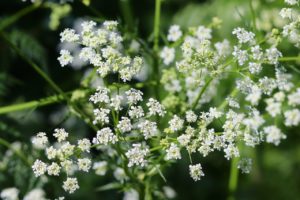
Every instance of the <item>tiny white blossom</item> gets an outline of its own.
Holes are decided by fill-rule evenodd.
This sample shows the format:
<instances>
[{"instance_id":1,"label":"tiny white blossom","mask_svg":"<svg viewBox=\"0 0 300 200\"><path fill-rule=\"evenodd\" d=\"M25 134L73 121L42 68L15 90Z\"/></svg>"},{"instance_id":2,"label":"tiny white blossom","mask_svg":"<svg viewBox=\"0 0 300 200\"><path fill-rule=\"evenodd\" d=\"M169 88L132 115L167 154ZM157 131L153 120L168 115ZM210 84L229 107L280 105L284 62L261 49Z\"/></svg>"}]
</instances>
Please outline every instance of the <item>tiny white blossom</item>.
<instances>
[{"instance_id":1,"label":"tiny white blossom","mask_svg":"<svg viewBox=\"0 0 300 200\"><path fill-rule=\"evenodd\" d=\"M291 110L285 111L284 113L285 121L285 125L288 126L295 126L299 125L300 121L300 110L298 109L293 109Z\"/></svg>"},{"instance_id":2,"label":"tiny white blossom","mask_svg":"<svg viewBox=\"0 0 300 200\"><path fill-rule=\"evenodd\" d=\"M180 26L176 25L172 25L169 29L167 37L168 40L174 42L178 40L182 35L182 31L180 30Z\"/></svg>"},{"instance_id":3,"label":"tiny white blossom","mask_svg":"<svg viewBox=\"0 0 300 200\"><path fill-rule=\"evenodd\" d=\"M36 177L40 176L44 174L45 174L45 173L47 169L47 164L46 164L40 160L36 160L32 166L33 171Z\"/></svg>"},{"instance_id":4,"label":"tiny white blossom","mask_svg":"<svg viewBox=\"0 0 300 200\"><path fill-rule=\"evenodd\" d=\"M145 158L149 153L150 152L148 148L149 147L142 147L142 145L140 144L133 144L131 149L128 150L125 154L129 161L128 166L129 167L131 167L135 165L143 167L147 165L147 160Z\"/></svg>"},{"instance_id":5,"label":"tiny white blossom","mask_svg":"<svg viewBox=\"0 0 300 200\"><path fill-rule=\"evenodd\" d=\"M186 112L186 118L187 122L192 123L197 121L197 117L199 117L192 111L190 110Z\"/></svg>"},{"instance_id":6,"label":"tiny white blossom","mask_svg":"<svg viewBox=\"0 0 300 200\"><path fill-rule=\"evenodd\" d=\"M40 133L36 133L38 134L30 140L32 141L34 147L37 149L44 149L46 146L48 142L48 137L47 139L46 133L42 132L38 132Z\"/></svg>"},{"instance_id":7,"label":"tiny white blossom","mask_svg":"<svg viewBox=\"0 0 300 200\"><path fill-rule=\"evenodd\" d=\"M255 34L251 32L245 30L245 29L238 27L239 28L235 28L232 33L234 35L236 35L239 41L239 43L247 43L249 42L250 44L255 42L254 41Z\"/></svg>"},{"instance_id":8,"label":"tiny white blossom","mask_svg":"<svg viewBox=\"0 0 300 200\"><path fill-rule=\"evenodd\" d=\"M96 144L101 144L108 145L110 143L115 144L118 140L117 136L114 134L110 128L107 127L102 129L98 131L97 130L97 134L96 138L93 139L93 143Z\"/></svg>"},{"instance_id":9,"label":"tiny white blossom","mask_svg":"<svg viewBox=\"0 0 300 200\"><path fill-rule=\"evenodd\" d=\"M66 180L66 181L63 182L63 188L65 191L70 193L70 194L75 192L78 188L79 190L79 186L78 183L77 178L72 178L68 177Z\"/></svg>"},{"instance_id":10,"label":"tiny white blossom","mask_svg":"<svg viewBox=\"0 0 300 200\"><path fill-rule=\"evenodd\" d=\"M86 158L82 158L84 159L78 159L77 165L78 163L78 169L83 171L88 172L90 170L91 166L92 163L90 159Z\"/></svg>"},{"instance_id":11,"label":"tiny white blossom","mask_svg":"<svg viewBox=\"0 0 300 200\"><path fill-rule=\"evenodd\" d=\"M132 125L130 119L127 117L122 117L117 126L118 129L123 133L131 131L132 127Z\"/></svg>"},{"instance_id":12,"label":"tiny white blossom","mask_svg":"<svg viewBox=\"0 0 300 200\"><path fill-rule=\"evenodd\" d=\"M45 196L45 192L41 189L40 188L36 188L32 190L28 193L27 193L23 199L24 200L46 200Z\"/></svg>"},{"instance_id":13,"label":"tiny white blossom","mask_svg":"<svg viewBox=\"0 0 300 200\"><path fill-rule=\"evenodd\" d=\"M266 135L266 142L268 143L272 143L277 146L281 141L282 139L286 139L286 135L283 134L280 129L273 125L272 126L268 126L263 129L263 130Z\"/></svg>"},{"instance_id":14,"label":"tiny white blossom","mask_svg":"<svg viewBox=\"0 0 300 200\"><path fill-rule=\"evenodd\" d=\"M19 194L19 190L16 188L14 187L10 187L12 188L6 188L1 191L0 195L1 199L6 200L19 200L18 196Z\"/></svg>"},{"instance_id":15,"label":"tiny white blossom","mask_svg":"<svg viewBox=\"0 0 300 200\"><path fill-rule=\"evenodd\" d=\"M190 165L189 164L189 169L190 175L194 181L198 181L201 180L201 176L204 176L204 173L203 173L201 164L199 163L200 164Z\"/></svg>"},{"instance_id":16,"label":"tiny white blossom","mask_svg":"<svg viewBox=\"0 0 300 200\"><path fill-rule=\"evenodd\" d=\"M131 118L133 119L138 118L136 119L143 117L144 115L144 111L142 107L140 106L131 106L129 111L128 113L130 117Z\"/></svg>"},{"instance_id":17,"label":"tiny white blossom","mask_svg":"<svg viewBox=\"0 0 300 200\"><path fill-rule=\"evenodd\" d=\"M156 122L152 122L148 120L145 120L141 122L138 125L138 127L143 134L145 138L146 139L150 138L156 135L157 133L157 127Z\"/></svg>"},{"instance_id":18,"label":"tiny white blossom","mask_svg":"<svg viewBox=\"0 0 300 200\"><path fill-rule=\"evenodd\" d=\"M73 62L73 57L68 50L61 50L60 53L60 57L58 57L58 61L59 61L61 66L64 67L64 66L69 64Z\"/></svg>"},{"instance_id":19,"label":"tiny white blossom","mask_svg":"<svg viewBox=\"0 0 300 200\"><path fill-rule=\"evenodd\" d=\"M184 120L183 120L176 115L174 115L174 116L169 122L170 130L174 132L175 131L181 130L182 129L184 124Z\"/></svg>"},{"instance_id":20,"label":"tiny white blossom","mask_svg":"<svg viewBox=\"0 0 300 200\"><path fill-rule=\"evenodd\" d=\"M241 173L246 173L246 174L250 173L252 166L252 159L248 158L245 158L241 159L238 163L238 167L237 165L238 169L239 169L243 172Z\"/></svg>"},{"instance_id":21,"label":"tiny white blossom","mask_svg":"<svg viewBox=\"0 0 300 200\"><path fill-rule=\"evenodd\" d=\"M139 90L138 90L131 88L131 89L125 92L125 93L127 96L127 97L129 104L136 104L138 102L143 100L142 95L144 94Z\"/></svg>"},{"instance_id":22,"label":"tiny white blossom","mask_svg":"<svg viewBox=\"0 0 300 200\"><path fill-rule=\"evenodd\" d=\"M164 47L160 53L160 57L163 61L164 64L167 65L171 64L174 60L175 58L175 50L174 48Z\"/></svg>"},{"instance_id":23,"label":"tiny white blossom","mask_svg":"<svg viewBox=\"0 0 300 200\"><path fill-rule=\"evenodd\" d=\"M60 41L62 42L66 41L67 42L77 42L79 39L79 35L75 33L75 30L67 28L68 29L66 29L61 33L60 34L61 38Z\"/></svg>"},{"instance_id":24,"label":"tiny white blossom","mask_svg":"<svg viewBox=\"0 0 300 200\"><path fill-rule=\"evenodd\" d=\"M171 143L170 147L168 147L170 148L166 150L167 154L166 155L166 160L181 159L180 149L175 143Z\"/></svg>"},{"instance_id":25,"label":"tiny white blossom","mask_svg":"<svg viewBox=\"0 0 300 200\"><path fill-rule=\"evenodd\" d=\"M91 144L90 140L85 138L84 139L78 140L78 147L81 151L85 152L84 151L89 153L90 152Z\"/></svg>"},{"instance_id":26,"label":"tiny white blossom","mask_svg":"<svg viewBox=\"0 0 300 200\"><path fill-rule=\"evenodd\" d=\"M150 98L147 103L146 105L148 106L149 110L149 115L151 116L157 114L160 116L164 116L164 115L166 112L163 106L156 100L152 98Z\"/></svg>"},{"instance_id":27,"label":"tiny white blossom","mask_svg":"<svg viewBox=\"0 0 300 200\"><path fill-rule=\"evenodd\" d=\"M58 176L60 172L61 167L56 163L54 162L52 162L51 165L50 164L47 168L47 171L49 175Z\"/></svg>"},{"instance_id":28,"label":"tiny white blossom","mask_svg":"<svg viewBox=\"0 0 300 200\"><path fill-rule=\"evenodd\" d=\"M60 129L55 129L54 132L53 136L56 138L58 142L60 142L65 141L69 134L65 131L66 130L62 128Z\"/></svg>"}]
</instances>

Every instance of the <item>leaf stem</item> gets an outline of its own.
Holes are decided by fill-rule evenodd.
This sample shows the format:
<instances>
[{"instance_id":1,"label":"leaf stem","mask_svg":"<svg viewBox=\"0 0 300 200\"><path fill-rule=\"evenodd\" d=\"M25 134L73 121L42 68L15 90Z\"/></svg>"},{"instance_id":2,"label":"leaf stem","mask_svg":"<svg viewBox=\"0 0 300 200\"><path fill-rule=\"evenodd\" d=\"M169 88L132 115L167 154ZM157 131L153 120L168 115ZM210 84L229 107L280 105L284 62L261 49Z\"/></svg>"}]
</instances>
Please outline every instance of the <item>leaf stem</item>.
<instances>
[{"instance_id":1,"label":"leaf stem","mask_svg":"<svg viewBox=\"0 0 300 200\"><path fill-rule=\"evenodd\" d=\"M231 159L230 175L229 180L229 181L228 185L229 193L227 200L234 200L236 199L235 196L236 191L238 182L238 177L239 173L237 166L239 159L238 157L235 157Z\"/></svg>"}]
</instances>

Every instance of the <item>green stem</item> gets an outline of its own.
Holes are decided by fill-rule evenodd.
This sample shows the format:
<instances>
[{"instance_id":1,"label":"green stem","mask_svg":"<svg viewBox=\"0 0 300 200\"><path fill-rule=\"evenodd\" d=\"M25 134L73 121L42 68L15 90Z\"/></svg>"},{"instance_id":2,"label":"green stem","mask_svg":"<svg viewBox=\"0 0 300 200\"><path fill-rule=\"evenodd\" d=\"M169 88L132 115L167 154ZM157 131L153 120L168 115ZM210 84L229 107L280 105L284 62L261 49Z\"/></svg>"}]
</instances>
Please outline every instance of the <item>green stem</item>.
<instances>
[{"instance_id":1,"label":"green stem","mask_svg":"<svg viewBox=\"0 0 300 200\"><path fill-rule=\"evenodd\" d=\"M27 166L31 166L31 164L27 159L25 155L21 152L12 147L10 143L4 139L2 138L0 138L0 145L2 145L11 150L24 162Z\"/></svg>"},{"instance_id":2,"label":"green stem","mask_svg":"<svg viewBox=\"0 0 300 200\"><path fill-rule=\"evenodd\" d=\"M239 159L238 157L235 157L231 159L231 163L230 174L228 186L229 192L228 199L226 200L234 200L236 199L235 196L236 191L238 182L238 178L239 172L237 166Z\"/></svg>"},{"instance_id":3,"label":"green stem","mask_svg":"<svg viewBox=\"0 0 300 200\"><path fill-rule=\"evenodd\" d=\"M0 26L0 31L4 30L6 28L20 19L26 15L30 13L38 8L39 8L40 4L31 4L31 5L22 9L13 15L1 21Z\"/></svg>"},{"instance_id":4,"label":"green stem","mask_svg":"<svg viewBox=\"0 0 300 200\"><path fill-rule=\"evenodd\" d=\"M56 83L33 62L23 54L23 52L15 45L10 41L8 37L4 32L0 32L1 37L8 43L11 48L15 50L17 54L35 70L50 86L66 100L68 104L75 112L75 114L77 114L79 118L83 119L89 126L95 130L99 130L98 129L91 121L91 120L87 114L86 114L73 102L71 100Z\"/></svg>"},{"instance_id":5,"label":"green stem","mask_svg":"<svg viewBox=\"0 0 300 200\"><path fill-rule=\"evenodd\" d=\"M161 0L155 0L155 6L154 23L154 30L153 34L154 38L154 45L153 49L156 53L158 51L159 45L159 39L160 25L160 21L161 5Z\"/></svg>"},{"instance_id":6,"label":"green stem","mask_svg":"<svg viewBox=\"0 0 300 200\"><path fill-rule=\"evenodd\" d=\"M65 100L62 95L55 95L51 96L37 100L12 105L0 107L0 115L3 114L29 109L48 105L64 101Z\"/></svg>"},{"instance_id":7,"label":"green stem","mask_svg":"<svg viewBox=\"0 0 300 200\"><path fill-rule=\"evenodd\" d=\"M284 57L277 59L282 62L291 61L299 61L300 60L300 56L297 56L293 57Z\"/></svg>"},{"instance_id":8,"label":"green stem","mask_svg":"<svg viewBox=\"0 0 300 200\"><path fill-rule=\"evenodd\" d=\"M201 98L203 94L206 90L210 84L211 82L214 78L212 77L210 77L202 88L195 100L192 105L192 110L194 110L198 104L198 103Z\"/></svg>"},{"instance_id":9,"label":"green stem","mask_svg":"<svg viewBox=\"0 0 300 200\"><path fill-rule=\"evenodd\" d=\"M130 0L120 0L119 3L120 8L126 24L128 29L130 32L134 30L134 19L132 15L132 11L130 5Z\"/></svg>"}]
</instances>

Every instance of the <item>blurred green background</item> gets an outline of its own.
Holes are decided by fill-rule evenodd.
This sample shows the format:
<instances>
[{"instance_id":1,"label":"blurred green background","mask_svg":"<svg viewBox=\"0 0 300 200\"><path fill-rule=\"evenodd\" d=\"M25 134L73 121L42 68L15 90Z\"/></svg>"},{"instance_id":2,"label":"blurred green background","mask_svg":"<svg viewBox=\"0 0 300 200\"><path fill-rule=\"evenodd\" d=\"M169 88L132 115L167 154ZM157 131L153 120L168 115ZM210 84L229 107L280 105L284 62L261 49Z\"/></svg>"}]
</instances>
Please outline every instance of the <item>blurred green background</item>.
<instances>
[{"instance_id":1,"label":"blurred green background","mask_svg":"<svg viewBox=\"0 0 300 200\"><path fill-rule=\"evenodd\" d=\"M132 35L151 41L151 35L153 27L154 0L92 0L90 6L86 6L76 0L62 10L67 11L66 15L57 21L55 17L59 11L49 7L39 9L22 18L4 30L11 40L29 57L35 62L65 91L71 91L79 87L80 81L87 68L76 69L71 67L61 68L57 60L59 39L59 34L64 28L73 26L75 21L79 19L92 19L96 20L111 19L119 21L124 30L129 30ZM237 195L237 199L250 200L255 199L286 200L295 200L300 199L300 139L299 128L285 130L288 137L277 147L265 144L250 152L254 160L253 171L248 175L240 175ZM226 38L231 40L231 30L238 25L248 26L251 19L249 0L214 0L209 1L183 0L165 0L162 5L161 28L163 32L167 32L169 25L178 24L185 28L202 24L209 24L213 17L219 17L222 21L221 32L215 37L221 39ZM12 143L18 141L26 144L22 148L30 154L30 137L40 131L50 132L56 127L64 127L72 134L72 138L83 136L92 137L94 133L81 121L69 114L63 102L48 106L19 112L0 115L0 137L4 138ZM173 165L164 172L168 181L166 185L171 186L177 193L176 199L184 200L189 199L226 199L229 173L229 163L221 153L217 152L206 158L200 158L206 176L200 181L195 183L188 175L188 160L186 154L183 161ZM45 81L40 77L10 48L1 37L0 42L0 106L4 106L34 100L55 94ZM17 157L11 155L9 162L5 163L6 149L0 145L0 190L7 187L16 186L24 193L36 183L32 173ZM73 195L66 199L121 199L123 195L117 191L96 192L95 187L108 183L113 178L110 171L105 178L91 174L79 176L81 189ZM272 26L281 27L281 22L277 14L284 1L261 0L252 2L260 31L268 31ZM31 4L20 0L0 0L0 24L21 9ZM54 178L44 188L50 198L62 194L62 189ZM291 48L291 55L295 54ZM128 23L132 23L131 27Z\"/></svg>"}]
</instances>

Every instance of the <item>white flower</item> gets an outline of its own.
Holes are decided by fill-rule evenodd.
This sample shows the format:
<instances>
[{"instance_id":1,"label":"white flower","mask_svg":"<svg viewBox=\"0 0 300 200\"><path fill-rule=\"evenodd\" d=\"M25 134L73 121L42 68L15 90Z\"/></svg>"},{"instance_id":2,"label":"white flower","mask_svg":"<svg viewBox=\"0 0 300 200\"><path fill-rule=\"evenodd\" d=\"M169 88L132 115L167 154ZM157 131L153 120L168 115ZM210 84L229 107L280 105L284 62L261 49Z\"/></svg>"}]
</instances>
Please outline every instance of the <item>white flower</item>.
<instances>
[{"instance_id":1,"label":"white flower","mask_svg":"<svg viewBox=\"0 0 300 200\"><path fill-rule=\"evenodd\" d=\"M91 161L91 160L87 158L82 158L84 159L78 159L77 165L78 163L78 169L83 171L88 172L91 167L92 162Z\"/></svg>"},{"instance_id":2,"label":"white flower","mask_svg":"<svg viewBox=\"0 0 300 200\"><path fill-rule=\"evenodd\" d=\"M84 151L89 153L90 152L91 144L90 140L85 138L84 139L78 140L78 147L81 151L85 152Z\"/></svg>"},{"instance_id":3,"label":"white flower","mask_svg":"<svg viewBox=\"0 0 300 200\"><path fill-rule=\"evenodd\" d=\"M145 159L145 158L150 152L148 148L149 147L142 147L142 145L140 144L133 144L131 149L128 150L125 154L129 161L128 163L128 167L131 167L135 165L143 167L146 166L148 161L146 160Z\"/></svg>"},{"instance_id":4,"label":"white flower","mask_svg":"<svg viewBox=\"0 0 300 200\"><path fill-rule=\"evenodd\" d=\"M170 127L170 130L174 132L175 131L181 130L183 128L184 120L180 119L177 115L173 115L175 116L168 122Z\"/></svg>"},{"instance_id":5,"label":"white flower","mask_svg":"<svg viewBox=\"0 0 300 200\"><path fill-rule=\"evenodd\" d=\"M77 42L79 39L79 35L75 33L75 30L67 28L68 29L66 29L61 33L60 34L61 39L59 40L62 42L66 41L67 42Z\"/></svg>"},{"instance_id":6,"label":"white flower","mask_svg":"<svg viewBox=\"0 0 300 200\"><path fill-rule=\"evenodd\" d=\"M131 88L131 89L125 92L125 93L127 96L127 97L129 104L136 104L138 102L143 100L142 95L144 94L139 90L138 90Z\"/></svg>"},{"instance_id":7,"label":"white flower","mask_svg":"<svg viewBox=\"0 0 300 200\"><path fill-rule=\"evenodd\" d=\"M134 119L135 118L140 118L144 116L144 111L142 107L140 106L135 107L137 106L131 106L129 111L128 113L130 117L130 118Z\"/></svg>"},{"instance_id":8,"label":"white flower","mask_svg":"<svg viewBox=\"0 0 300 200\"><path fill-rule=\"evenodd\" d=\"M190 110L186 112L186 118L187 122L191 123L196 122L198 116L192 111Z\"/></svg>"},{"instance_id":9,"label":"white flower","mask_svg":"<svg viewBox=\"0 0 300 200\"><path fill-rule=\"evenodd\" d=\"M160 57L163 61L164 64L167 65L171 64L174 60L175 58L175 50L174 48L164 47L160 53Z\"/></svg>"},{"instance_id":10,"label":"white flower","mask_svg":"<svg viewBox=\"0 0 300 200\"><path fill-rule=\"evenodd\" d=\"M124 193L124 195L123 200L139 200L139 194L136 190L132 189L129 190Z\"/></svg>"},{"instance_id":11,"label":"white flower","mask_svg":"<svg viewBox=\"0 0 300 200\"><path fill-rule=\"evenodd\" d=\"M290 8L282 8L279 13L280 16L285 19L285 18L290 19L294 18L293 17L293 10Z\"/></svg>"},{"instance_id":12,"label":"white flower","mask_svg":"<svg viewBox=\"0 0 300 200\"><path fill-rule=\"evenodd\" d=\"M292 106L300 105L300 88L297 88L297 91L288 95L288 104Z\"/></svg>"},{"instance_id":13,"label":"white flower","mask_svg":"<svg viewBox=\"0 0 300 200\"><path fill-rule=\"evenodd\" d=\"M171 143L170 147L168 147L170 148L166 150L167 154L166 155L166 160L179 159L181 159L180 149L175 143Z\"/></svg>"},{"instance_id":14,"label":"white flower","mask_svg":"<svg viewBox=\"0 0 300 200\"><path fill-rule=\"evenodd\" d=\"M64 156L68 157L69 156L73 155L74 151L75 145L71 145L69 142L65 142L61 147L61 149L60 149Z\"/></svg>"},{"instance_id":15,"label":"white flower","mask_svg":"<svg viewBox=\"0 0 300 200\"><path fill-rule=\"evenodd\" d=\"M282 139L286 139L286 135L283 134L280 129L273 125L272 126L268 126L263 129L263 130L266 135L266 142L268 143L272 143L276 145L276 146L280 143Z\"/></svg>"},{"instance_id":16,"label":"white flower","mask_svg":"<svg viewBox=\"0 0 300 200\"><path fill-rule=\"evenodd\" d=\"M212 118L216 119L221 117L223 114L222 112L216 110L218 109L214 107L211 107L209 110L209 117Z\"/></svg>"},{"instance_id":17,"label":"white flower","mask_svg":"<svg viewBox=\"0 0 300 200\"><path fill-rule=\"evenodd\" d=\"M263 52L261 50L260 46L258 45L251 47L251 51L253 59L254 59L258 61L260 61L263 57Z\"/></svg>"},{"instance_id":18,"label":"white flower","mask_svg":"<svg viewBox=\"0 0 300 200\"><path fill-rule=\"evenodd\" d=\"M203 173L201 164L199 163L200 164L193 165L189 165L189 169L190 175L194 181L199 181L201 178L201 176L204 176L204 173Z\"/></svg>"},{"instance_id":19,"label":"white flower","mask_svg":"<svg viewBox=\"0 0 300 200\"><path fill-rule=\"evenodd\" d=\"M272 64L277 64L278 62L278 58L281 57L282 57L282 53L275 47L272 47L266 50L266 54L268 61Z\"/></svg>"},{"instance_id":20,"label":"white flower","mask_svg":"<svg viewBox=\"0 0 300 200\"><path fill-rule=\"evenodd\" d=\"M196 31L196 36L200 41L204 40L208 40L212 38L211 32L213 31L209 28L205 28L204 26L199 26Z\"/></svg>"},{"instance_id":21,"label":"white flower","mask_svg":"<svg viewBox=\"0 0 300 200\"><path fill-rule=\"evenodd\" d=\"M106 88L99 87L98 86L97 91L94 95L91 96L89 100L95 104L98 103L108 103L110 102L109 95L108 97L109 90Z\"/></svg>"},{"instance_id":22,"label":"white flower","mask_svg":"<svg viewBox=\"0 0 300 200\"><path fill-rule=\"evenodd\" d=\"M66 129L60 128L62 129L55 129L54 132L53 136L58 139L56 140L59 142L65 141L68 136L68 133L64 130Z\"/></svg>"},{"instance_id":23,"label":"white flower","mask_svg":"<svg viewBox=\"0 0 300 200\"><path fill-rule=\"evenodd\" d=\"M156 135L157 133L157 127L156 122L154 122L147 120L145 120L141 122L138 125L138 127L143 134L145 138L146 139L150 138Z\"/></svg>"},{"instance_id":24,"label":"white flower","mask_svg":"<svg viewBox=\"0 0 300 200\"><path fill-rule=\"evenodd\" d=\"M230 44L228 40L225 39L221 42L214 43L216 44L214 45L216 49L219 56L226 56L230 54Z\"/></svg>"},{"instance_id":25,"label":"white flower","mask_svg":"<svg viewBox=\"0 0 300 200\"><path fill-rule=\"evenodd\" d=\"M36 177L40 176L44 174L45 174L45 173L47 169L47 165L43 162L40 160L36 160L32 166L33 171Z\"/></svg>"},{"instance_id":26,"label":"white flower","mask_svg":"<svg viewBox=\"0 0 300 200\"><path fill-rule=\"evenodd\" d=\"M122 108L121 109L121 105L123 98L123 96L119 95L114 96L116 97L111 98L111 102L110 107L111 105L114 109L115 110L121 110Z\"/></svg>"},{"instance_id":27,"label":"white flower","mask_svg":"<svg viewBox=\"0 0 300 200\"><path fill-rule=\"evenodd\" d=\"M30 140L32 141L34 147L37 149L44 149L46 146L48 142L48 137L47 139L46 133L42 132L38 132L40 133L36 133L38 134Z\"/></svg>"},{"instance_id":28,"label":"white flower","mask_svg":"<svg viewBox=\"0 0 300 200\"><path fill-rule=\"evenodd\" d=\"M46 149L46 155L49 160L54 159L57 155L58 153L56 149L52 146L50 146L50 147Z\"/></svg>"},{"instance_id":29,"label":"white flower","mask_svg":"<svg viewBox=\"0 0 300 200\"><path fill-rule=\"evenodd\" d=\"M93 143L96 144L101 144L108 145L110 143L115 144L118 140L117 136L114 134L110 128L107 127L102 129L98 131L97 130L97 134L96 138L93 139Z\"/></svg>"},{"instance_id":30,"label":"white flower","mask_svg":"<svg viewBox=\"0 0 300 200\"><path fill-rule=\"evenodd\" d=\"M107 165L108 165L106 161L101 161L99 162L95 162L93 165L93 169L94 169L96 174L102 176L104 176L106 173L107 169Z\"/></svg>"},{"instance_id":31,"label":"white flower","mask_svg":"<svg viewBox=\"0 0 300 200\"><path fill-rule=\"evenodd\" d=\"M295 126L299 125L300 121L300 110L298 109L291 109L293 110L289 110L284 113L285 119L285 125L288 126Z\"/></svg>"},{"instance_id":32,"label":"white flower","mask_svg":"<svg viewBox=\"0 0 300 200\"><path fill-rule=\"evenodd\" d=\"M225 158L228 160L234 157L239 157L239 151L237 147L235 146L233 146L235 145L231 143L229 144L228 144L226 148L224 150L225 154Z\"/></svg>"},{"instance_id":33,"label":"white flower","mask_svg":"<svg viewBox=\"0 0 300 200\"><path fill-rule=\"evenodd\" d=\"M30 191L30 192L26 194L23 200L46 200L45 196L45 192L41 189L39 188L37 188Z\"/></svg>"},{"instance_id":34,"label":"white flower","mask_svg":"<svg viewBox=\"0 0 300 200\"><path fill-rule=\"evenodd\" d=\"M160 116L164 116L164 115L166 112L163 106L156 100L152 98L151 97L146 105L148 106L149 110L149 115L151 116L157 114Z\"/></svg>"},{"instance_id":35,"label":"white flower","mask_svg":"<svg viewBox=\"0 0 300 200\"><path fill-rule=\"evenodd\" d=\"M66 181L63 182L63 188L66 192L73 193L78 189L79 189L79 187L78 183L77 178L72 178L68 177Z\"/></svg>"},{"instance_id":36,"label":"white flower","mask_svg":"<svg viewBox=\"0 0 300 200\"><path fill-rule=\"evenodd\" d=\"M9 188L6 188L1 191L0 195L1 199L6 200L18 200L19 190L17 188L13 187Z\"/></svg>"},{"instance_id":37,"label":"white flower","mask_svg":"<svg viewBox=\"0 0 300 200\"><path fill-rule=\"evenodd\" d=\"M105 124L109 123L109 118L108 113L109 115L110 111L109 109L102 108L98 109L99 108L93 110L93 111L95 118L93 121L93 124L97 124L99 121L101 124Z\"/></svg>"},{"instance_id":38,"label":"white flower","mask_svg":"<svg viewBox=\"0 0 300 200\"><path fill-rule=\"evenodd\" d=\"M255 74L257 74L261 72L262 68L261 64L259 63L257 63L249 62L249 69L250 73Z\"/></svg>"},{"instance_id":39,"label":"white flower","mask_svg":"<svg viewBox=\"0 0 300 200\"><path fill-rule=\"evenodd\" d=\"M68 64L73 62L73 57L68 50L61 50L60 53L60 57L58 57L58 61L59 61L61 66L64 67L65 65L69 65Z\"/></svg>"},{"instance_id":40,"label":"white flower","mask_svg":"<svg viewBox=\"0 0 300 200\"><path fill-rule=\"evenodd\" d=\"M248 59L248 55L246 50L242 50L240 49L236 46L234 46L234 50L232 54L235 58L236 60L237 58L238 63L240 66L244 65L244 64Z\"/></svg>"},{"instance_id":41,"label":"white flower","mask_svg":"<svg viewBox=\"0 0 300 200\"><path fill-rule=\"evenodd\" d=\"M286 3L290 5L293 5L298 4L298 0L285 0L285 4Z\"/></svg>"},{"instance_id":42,"label":"white flower","mask_svg":"<svg viewBox=\"0 0 300 200\"><path fill-rule=\"evenodd\" d=\"M122 118L119 122L117 126L117 127L122 133L131 131L132 127L130 119L127 117L122 117Z\"/></svg>"},{"instance_id":43,"label":"white flower","mask_svg":"<svg viewBox=\"0 0 300 200\"><path fill-rule=\"evenodd\" d=\"M238 163L238 167L237 165L238 169L239 169L243 172L241 173L248 173L246 174L250 173L252 166L252 159L248 158L243 158L245 159L241 159Z\"/></svg>"},{"instance_id":44,"label":"white flower","mask_svg":"<svg viewBox=\"0 0 300 200\"><path fill-rule=\"evenodd\" d=\"M61 167L56 163L54 162L52 162L51 165L50 164L47 168L47 171L49 175L58 176L60 172Z\"/></svg>"},{"instance_id":45,"label":"white flower","mask_svg":"<svg viewBox=\"0 0 300 200\"><path fill-rule=\"evenodd\" d=\"M255 36L255 34L251 32L247 31L243 28L237 27L239 28L235 28L232 33L234 35L236 35L239 41L239 43L247 43L249 42L250 44L255 42L254 38Z\"/></svg>"},{"instance_id":46,"label":"white flower","mask_svg":"<svg viewBox=\"0 0 300 200\"><path fill-rule=\"evenodd\" d=\"M167 38L169 41L173 41L174 42L178 40L182 35L182 31L181 31L179 26L177 25L172 25L169 29Z\"/></svg>"},{"instance_id":47,"label":"white flower","mask_svg":"<svg viewBox=\"0 0 300 200\"><path fill-rule=\"evenodd\" d=\"M115 169L113 173L114 177L119 181L123 181L129 178L127 177L125 172L123 168L118 167L118 168Z\"/></svg>"},{"instance_id":48,"label":"white flower","mask_svg":"<svg viewBox=\"0 0 300 200\"><path fill-rule=\"evenodd\" d=\"M260 88L256 85L252 85L251 89L251 93L250 93L246 96L246 100L250 102L252 106L253 104L254 106L258 104L258 103L261 98L262 93Z\"/></svg>"},{"instance_id":49,"label":"white flower","mask_svg":"<svg viewBox=\"0 0 300 200\"><path fill-rule=\"evenodd\" d=\"M177 141L181 144L179 145L186 146L187 146L190 141L191 137L191 135L189 134L184 134L182 135L178 137L177 136Z\"/></svg>"},{"instance_id":50,"label":"white flower","mask_svg":"<svg viewBox=\"0 0 300 200\"><path fill-rule=\"evenodd\" d=\"M267 107L266 106L266 111L273 117L274 117L279 114L281 113L281 102L274 101L274 99L272 98L268 98L270 99L266 99Z\"/></svg>"},{"instance_id":51,"label":"white flower","mask_svg":"<svg viewBox=\"0 0 300 200\"><path fill-rule=\"evenodd\" d=\"M163 191L165 195L168 199L171 199L175 198L177 194L176 195L176 191L172 188L168 186L163 186Z\"/></svg>"}]
</instances>

